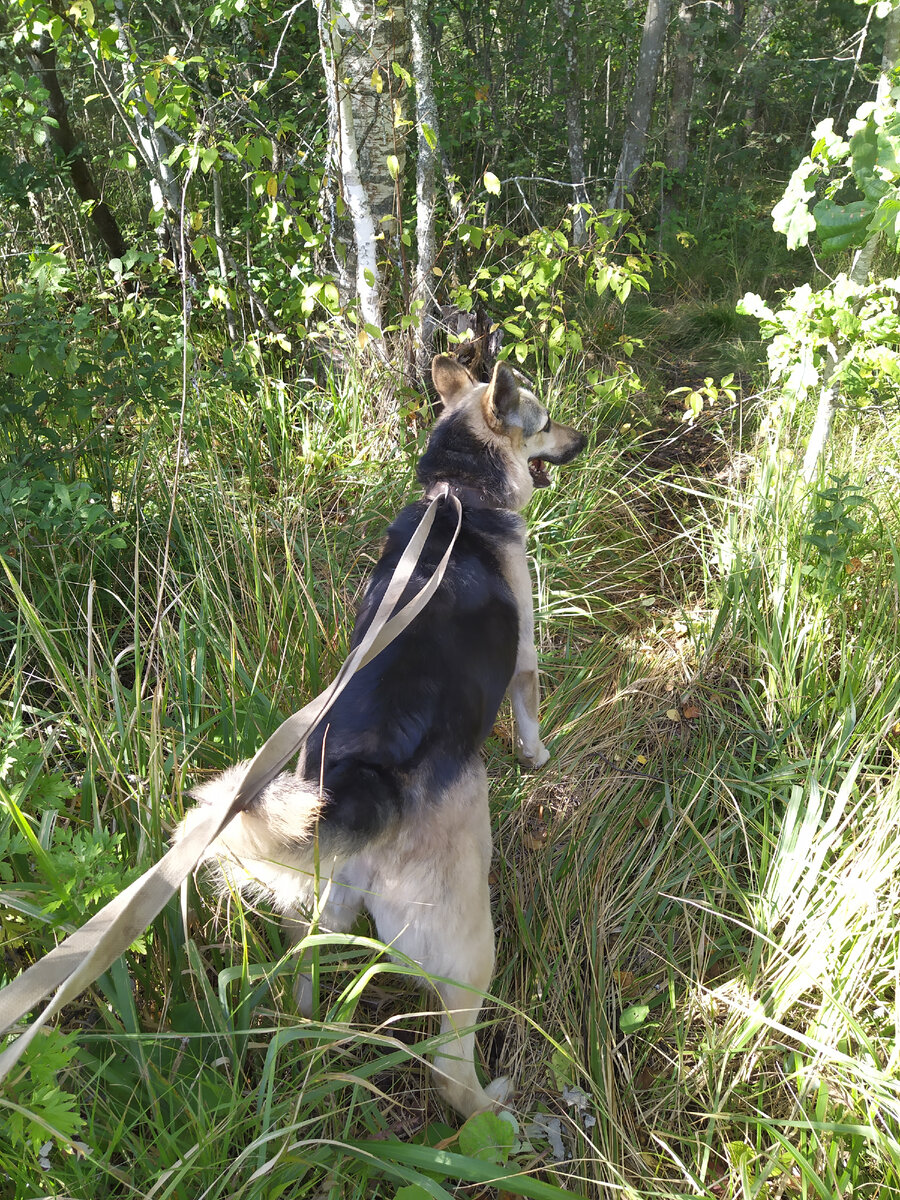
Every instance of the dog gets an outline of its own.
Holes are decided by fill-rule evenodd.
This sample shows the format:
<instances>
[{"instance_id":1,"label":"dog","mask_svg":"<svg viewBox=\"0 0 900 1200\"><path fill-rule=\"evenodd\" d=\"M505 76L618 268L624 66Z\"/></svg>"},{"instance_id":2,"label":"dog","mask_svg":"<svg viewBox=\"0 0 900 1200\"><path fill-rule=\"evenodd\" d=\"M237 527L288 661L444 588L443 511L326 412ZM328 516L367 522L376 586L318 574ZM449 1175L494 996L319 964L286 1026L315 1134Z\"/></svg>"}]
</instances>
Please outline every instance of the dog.
<instances>
[{"instance_id":1,"label":"dog","mask_svg":"<svg viewBox=\"0 0 900 1200\"><path fill-rule=\"evenodd\" d=\"M348 932L363 906L370 912L382 941L422 966L441 999L443 1040L432 1065L442 1097L462 1116L504 1105L511 1087L503 1077L482 1088L474 1066L474 1029L495 961L488 878L491 850L487 777L480 753L508 690L515 720L517 757L528 768L541 768L550 755L540 739L538 674L525 522L519 514L536 488L549 485L545 464L567 464L585 447L584 435L554 421L533 393L501 362L487 383L477 382L457 359L439 354L432 363L432 379L443 406L416 470L425 497L406 506L394 521L356 617L353 646L363 637L404 549L432 497L442 496L423 554L400 603L422 588L449 545L458 517L448 492L462 503L461 527L443 580L424 610L375 659L359 670L307 740L295 771L281 774L229 824L207 852L223 887L239 889L272 903L298 938L306 934L314 901L319 929ZM195 791L199 804L181 823L184 833L206 804L228 801L247 766L241 763ZM301 974L295 992L300 1010L310 1015L311 983Z\"/></svg>"}]
</instances>

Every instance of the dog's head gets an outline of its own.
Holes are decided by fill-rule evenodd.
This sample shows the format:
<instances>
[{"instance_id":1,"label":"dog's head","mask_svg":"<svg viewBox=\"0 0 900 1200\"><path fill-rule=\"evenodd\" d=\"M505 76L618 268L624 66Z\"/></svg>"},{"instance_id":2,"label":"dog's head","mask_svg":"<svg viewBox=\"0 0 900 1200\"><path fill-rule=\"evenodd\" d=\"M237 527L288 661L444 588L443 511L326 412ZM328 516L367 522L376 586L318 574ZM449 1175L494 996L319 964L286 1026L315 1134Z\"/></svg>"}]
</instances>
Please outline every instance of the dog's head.
<instances>
[{"instance_id":1,"label":"dog's head","mask_svg":"<svg viewBox=\"0 0 900 1200\"><path fill-rule=\"evenodd\" d=\"M518 510L528 503L535 487L549 487L547 464L562 464L571 461L585 446L587 438L577 430L553 421L544 406L516 373L504 363L498 363L488 384L477 382L457 360L447 355L438 355L432 362L432 379L444 407L437 427L447 422L463 423L477 445L483 446L502 467L508 494L506 506Z\"/></svg>"}]
</instances>

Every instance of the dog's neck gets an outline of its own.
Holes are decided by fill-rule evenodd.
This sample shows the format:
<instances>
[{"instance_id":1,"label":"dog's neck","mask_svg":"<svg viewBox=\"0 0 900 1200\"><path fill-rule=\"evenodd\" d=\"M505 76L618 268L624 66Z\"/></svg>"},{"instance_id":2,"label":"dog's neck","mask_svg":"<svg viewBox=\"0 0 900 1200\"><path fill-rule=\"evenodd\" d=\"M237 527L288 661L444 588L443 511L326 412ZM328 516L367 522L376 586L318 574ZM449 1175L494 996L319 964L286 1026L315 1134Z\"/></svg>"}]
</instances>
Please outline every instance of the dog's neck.
<instances>
[{"instance_id":1,"label":"dog's neck","mask_svg":"<svg viewBox=\"0 0 900 1200\"><path fill-rule=\"evenodd\" d=\"M456 496L464 508L487 509L499 509L504 507L497 499L489 494L484 490L473 486L449 481L435 481L428 486L425 492L425 500L430 502L438 496L452 495Z\"/></svg>"}]
</instances>

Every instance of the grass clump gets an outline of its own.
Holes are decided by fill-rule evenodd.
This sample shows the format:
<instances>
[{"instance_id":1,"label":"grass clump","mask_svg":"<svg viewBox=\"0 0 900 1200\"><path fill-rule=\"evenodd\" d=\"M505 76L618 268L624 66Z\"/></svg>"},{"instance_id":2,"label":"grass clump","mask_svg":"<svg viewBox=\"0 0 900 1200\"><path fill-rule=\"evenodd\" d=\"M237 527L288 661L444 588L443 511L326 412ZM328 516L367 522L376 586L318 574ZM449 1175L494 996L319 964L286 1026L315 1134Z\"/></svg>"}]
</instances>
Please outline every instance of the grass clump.
<instances>
[{"instance_id":1,"label":"grass clump","mask_svg":"<svg viewBox=\"0 0 900 1200\"><path fill-rule=\"evenodd\" d=\"M532 777L514 767L505 715L487 744L495 838L493 881L499 958L480 1042L487 1072L515 1076L517 1124L457 1133L433 1096L423 1066L436 1026L412 986L415 964L392 962L364 925L352 938L312 932L319 1006L314 1021L300 1019L290 1001L293 961L276 921L231 899L216 916L202 898L191 899L186 936L174 907L35 1045L1 1100L0 1176L11 1195L195 1197L466 1195L494 1179L508 1195L675 1197L891 1195L900 1185L896 1029L900 790L894 765L900 721L900 512L882 459L893 430L861 429L836 445L828 476L803 495L786 451L738 460L730 429L709 411L654 440L609 421L610 393L589 403L574 374L564 375L556 412L590 431L602 407L603 435L532 504L531 523L549 767ZM331 679L345 654L351 618L385 526L411 489L421 427L377 409L367 378L258 381L211 407L140 424L105 499L118 540L22 541L6 554L0 853L4 969L10 978L163 851L192 783L244 755Z\"/></svg>"}]
</instances>

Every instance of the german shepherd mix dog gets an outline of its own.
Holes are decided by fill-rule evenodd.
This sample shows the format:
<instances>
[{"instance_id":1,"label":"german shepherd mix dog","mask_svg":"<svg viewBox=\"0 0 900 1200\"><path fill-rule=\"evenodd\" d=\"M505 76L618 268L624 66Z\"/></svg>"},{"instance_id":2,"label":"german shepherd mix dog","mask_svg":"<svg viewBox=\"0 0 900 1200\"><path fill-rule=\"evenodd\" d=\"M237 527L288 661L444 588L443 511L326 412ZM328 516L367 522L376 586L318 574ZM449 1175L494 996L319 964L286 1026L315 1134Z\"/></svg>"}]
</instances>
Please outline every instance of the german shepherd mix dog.
<instances>
[{"instance_id":1,"label":"german shepherd mix dog","mask_svg":"<svg viewBox=\"0 0 900 1200\"><path fill-rule=\"evenodd\" d=\"M508 689L515 718L518 759L533 769L549 759L539 733L537 660L533 636L532 588L526 559L524 509L535 487L549 485L544 463L567 463L585 447L583 434L552 421L543 405L500 363L489 383L477 383L457 360L441 354L432 363L432 378L444 406L416 472L426 497L405 507L393 523L357 616L352 644L357 644L368 626L396 565L431 498L451 492L462 502L462 525L443 580L429 604L382 653L357 673L308 739L295 772L279 775L223 832L205 856L217 866L221 883L266 898L284 914L298 937L305 933L316 892L320 928L348 932L362 906L371 913L382 941L419 964L434 983L443 1007L442 1042L433 1070L442 1095L463 1116L503 1105L510 1087L502 1077L483 1089L474 1070L474 1026L493 972L494 940L487 882L491 852L487 775L479 753ZM401 604L423 586L442 557L457 525L456 505L440 503L426 546ZM240 764L195 792L201 805L230 798L245 768ZM300 1010L310 1012L310 980L301 975L296 990Z\"/></svg>"}]
</instances>

